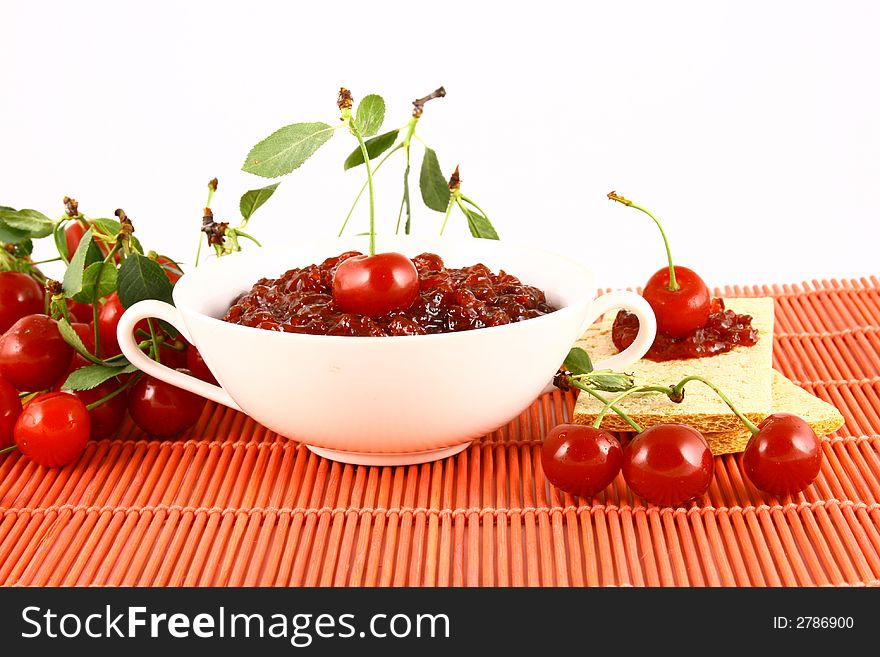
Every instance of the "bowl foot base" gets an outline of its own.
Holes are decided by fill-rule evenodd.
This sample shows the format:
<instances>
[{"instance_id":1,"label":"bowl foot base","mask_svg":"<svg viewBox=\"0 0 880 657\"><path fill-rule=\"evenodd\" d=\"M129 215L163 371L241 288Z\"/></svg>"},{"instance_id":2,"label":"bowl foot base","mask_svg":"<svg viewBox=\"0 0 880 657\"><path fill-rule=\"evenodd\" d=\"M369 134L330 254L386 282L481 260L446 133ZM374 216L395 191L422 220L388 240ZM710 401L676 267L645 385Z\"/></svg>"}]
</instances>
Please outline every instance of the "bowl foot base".
<instances>
[{"instance_id":1,"label":"bowl foot base","mask_svg":"<svg viewBox=\"0 0 880 657\"><path fill-rule=\"evenodd\" d=\"M470 441L454 446L419 452L384 453L374 452L352 452L329 449L306 445L309 450L318 455L338 462L358 465L391 466L420 464L445 458L459 453L470 445Z\"/></svg>"}]
</instances>

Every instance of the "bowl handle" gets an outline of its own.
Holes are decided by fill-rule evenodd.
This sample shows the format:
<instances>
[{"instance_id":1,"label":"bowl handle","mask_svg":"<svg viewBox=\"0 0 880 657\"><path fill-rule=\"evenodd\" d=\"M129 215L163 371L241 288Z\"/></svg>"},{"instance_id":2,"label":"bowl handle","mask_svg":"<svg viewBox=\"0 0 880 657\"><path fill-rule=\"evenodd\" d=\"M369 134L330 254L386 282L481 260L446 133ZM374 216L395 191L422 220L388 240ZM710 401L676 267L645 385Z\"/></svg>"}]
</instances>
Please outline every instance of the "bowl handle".
<instances>
[{"instance_id":1,"label":"bowl handle","mask_svg":"<svg viewBox=\"0 0 880 657\"><path fill-rule=\"evenodd\" d=\"M624 309L636 315L639 321L639 331L633 343L623 351L593 365L595 369L621 370L635 362L645 355L653 343L656 335L656 321L655 316L648 302L640 295L630 291L619 290L604 294L596 298L590 305L587 318L581 328L581 336L595 320L606 312L613 309Z\"/></svg>"},{"instance_id":2,"label":"bowl handle","mask_svg":"<svg viewBox=\"0 0 880 657\"><path fill-rule=\"evenodd\" d=\"M154 318L163 320L174 326L192 345L194 343L178 310L170 304L156 300L145 300L134 304L126 310L120 318L117 329L117 339L122 352L132 364L145 373L183 389L237 410L242 410L223 388L179 372L151 359L141 351L134 336L135 325L143 319Z\"/></svg>"}]
</instances>

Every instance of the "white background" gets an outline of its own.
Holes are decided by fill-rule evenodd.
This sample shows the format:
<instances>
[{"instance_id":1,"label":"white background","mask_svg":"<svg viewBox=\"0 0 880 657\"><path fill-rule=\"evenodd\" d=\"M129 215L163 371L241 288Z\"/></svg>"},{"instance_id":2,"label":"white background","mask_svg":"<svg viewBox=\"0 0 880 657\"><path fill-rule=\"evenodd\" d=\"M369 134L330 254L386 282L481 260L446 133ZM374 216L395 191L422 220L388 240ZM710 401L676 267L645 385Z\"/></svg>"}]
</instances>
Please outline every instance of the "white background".
<instances>
[{"instance_id":1,"label":"white background","mask_svg":"<svg viewBox=\"0 0 880 657\"><path fill-rule=\"evenodd\" d=\"M216 218L236 222L239 194L270 182L239 171L251 145L288 122L337 120L336 91L344 84L358 97L377 92L387 99L386 129L407 122L411 100L443 84L449 96L428 105L419 132L438 153L445 174L460 162L464 190L486 209L503 239L530 242L591 262L604 286L639 286L665 262L658 232L647 217L605 199L612 188L648 207L664 220L677 262L697 269L710 286L732 283L794 283L812 279L877 274L880 169L879 4L870 2L454 2L181 2L2 2L0 15L0 204L61 216L63 195L76 197L87 216L110 216L118 206L127 210L144 245L192 263L208 179L221 179L214 205ZM249 225L267 243L280 234L303 239L335 235L359 186L363 170L343 172L341 162L356 143L342 132L291 176ZM380 232L393 230L401 191L401 159L377 175ZM415 232L437 232L442 216L416 204ZM367 205L357 209L351 232L366 230ZM461 216L447 232L467 234Z\"/></svg>"}]
</instances>

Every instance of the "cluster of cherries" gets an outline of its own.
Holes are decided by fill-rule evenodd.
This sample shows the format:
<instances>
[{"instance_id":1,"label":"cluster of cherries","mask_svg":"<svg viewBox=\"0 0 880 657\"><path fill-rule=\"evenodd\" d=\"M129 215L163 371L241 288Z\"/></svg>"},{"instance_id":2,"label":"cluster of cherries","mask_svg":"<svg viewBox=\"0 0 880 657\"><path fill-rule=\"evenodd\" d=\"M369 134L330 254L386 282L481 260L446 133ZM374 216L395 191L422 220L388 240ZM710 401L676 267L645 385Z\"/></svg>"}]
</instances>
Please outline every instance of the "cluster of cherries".
<instances>
[{"instance_id":1,"label":"cluster of cherries","mask_svg":"<svg viewBox=\"0 0 880 657\"><path fill-rule=\"evenodd\" d=\"M61 387L72 372L91 363L68 344L60 333L57 320L46 312L58 312L59 304L65 303L64 314L88 351L98 358L108 359L121 353L116 336L117 323L124 310L116 292L97 303L97 308L52 296L35 277L39 272L33 267L30 273L11 271L0 272L0 452L17 448L35 463L51 467L61 466L76 460L84 450L89 439L112 437L128 414L136 425L149 435L164 438L180 435L197 421L206 402L203 398L139 372L113 377L89 390L62 391ZM196 349L184 341L162 334L159 328L159 358L163 364L214 383L213 377ZM69 223L65 230L67 254L73 254L90 224L80 216ZM157 259L173 285L182 274L178 265L160 255ZM139 331L149 331L147 324L139 324ZM101 243L102 250L107 256L110 248ZM99 349L95 343L96 332L99 338Z\"/></svg>"},{"instance_id":2,"label":"cluster of cherries","mask_svg":"<svg viewBox=\"0 0 880 657\"><path fill-rule=\"evenodd\" d=\"M552 429L545 438L542 449L542 466L549 483L567 492L584 497L595 495L610 485L620 472L632 492L651 503L667 506L677 506L702 496L708 491L714 475L714 459L706 438L691 426L674 423L658 424L643 429L613 404L613 398L598 415L594 425L562 424ZM756 488L777 496L795 494L810 485L818 475L823 460L820 441L808 423L801 418L787 413L773 413L756 426L743 416L712 383L692 375L675 386L645 386L652 390L666 393L672 401L681 401L684 382L697 379L713 388L752 433L742 458L744 473ZM644 212L652 218L661 230L669 264L650 278L643 292L657 319L658 340L666 345L680 345L706 326L712 310L712 298L704 281L693 270L673 265L669 244L660 222L647 210L612 192L609 198ZM622 445L615 435L600 428L603 415L613 409L638 432ZM568 376L563 376L561 388L573 385L602 398L596 391Z\"/></svg>"}]
</instances>

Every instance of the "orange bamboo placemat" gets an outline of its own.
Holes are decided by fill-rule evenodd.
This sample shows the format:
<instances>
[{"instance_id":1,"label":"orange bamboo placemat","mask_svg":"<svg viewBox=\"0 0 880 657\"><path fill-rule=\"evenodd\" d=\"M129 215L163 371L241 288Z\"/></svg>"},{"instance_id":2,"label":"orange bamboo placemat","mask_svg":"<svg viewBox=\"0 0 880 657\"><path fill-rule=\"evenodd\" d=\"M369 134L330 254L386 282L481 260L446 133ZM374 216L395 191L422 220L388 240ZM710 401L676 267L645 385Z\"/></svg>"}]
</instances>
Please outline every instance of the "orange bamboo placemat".
<instances>
[{"instance_id":1,"label":"orange bamboo placemat","mask_svg":"<svg viewBox=\"0 0 880 657\"><path fill-rule=\"evenodd\" d=\"M575 498L547 486L540 468L540 443L547 429L569 417L574 395L557 392L545 396L508 426L480 440L456 457L424 465L403 467L355 467L325 460L261 427L244 415L211 403L187 439L161 442L146 439L128 422L116 439L92 442L79 462L61 469L42 469L13 452L0 460L0 585L238 586L243 585L416 585L515 586L526 585L749 586L878 585L880 574L880 280L816 281L806 285L718 289L725 296L773 295L777 302L774 367L813 393L836 405L846 417L844 428L824 440L824 465L813 486L791 499L777 499L758 492L743 477L737 456L717 457L715 479L706 497L685 509L656 508L631 497L621 478L593 500Z\"/></svg>"}]
</instances>

